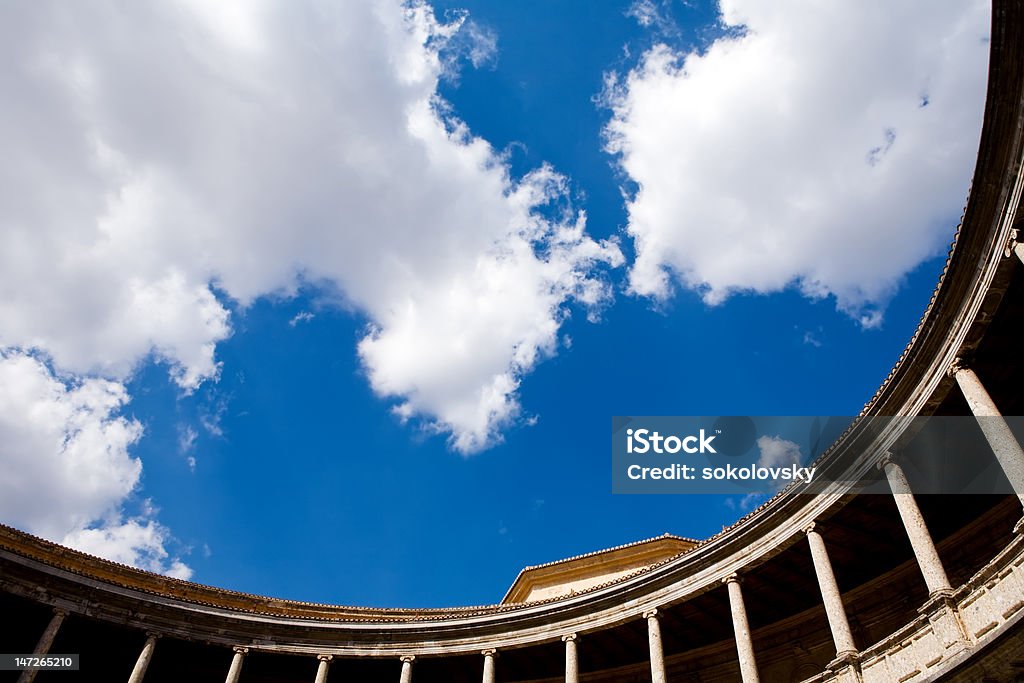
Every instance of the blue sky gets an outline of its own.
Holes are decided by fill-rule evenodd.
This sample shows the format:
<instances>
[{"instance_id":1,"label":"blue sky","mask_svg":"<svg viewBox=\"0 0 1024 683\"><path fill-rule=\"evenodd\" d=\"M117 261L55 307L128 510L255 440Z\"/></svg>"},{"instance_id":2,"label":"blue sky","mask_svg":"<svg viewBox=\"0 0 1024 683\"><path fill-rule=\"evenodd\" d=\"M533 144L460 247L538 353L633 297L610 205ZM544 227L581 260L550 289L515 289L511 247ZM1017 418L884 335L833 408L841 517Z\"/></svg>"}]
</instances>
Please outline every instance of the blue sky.
<instances>
[{"instance_id":1,"label":"blue sky","mask_svg":"<svg viewBox=\"0 0 1024 683\"><path fill-rule=\"evenodd\" d=\"M302 4L117 8L86 13L46 3L4 6L11 58L0 74L21 103L0 124L7 158L0 285L9 303L0 308L0 463L17 475L0 492L0 521L112 559L218 586L297 599L381 607L497 603L521 567L666 533L704 539L747 511L735 496L612 496L608 428L612 415L847 415L859 412L908 342L937 280L967 189L976 148L984 90L987 9L983 3L947 2L919 22L920 2L810 10L801 4L651 2L440 2L404 7L353 3L327 17Z\"/></svg>"}]
</instances>

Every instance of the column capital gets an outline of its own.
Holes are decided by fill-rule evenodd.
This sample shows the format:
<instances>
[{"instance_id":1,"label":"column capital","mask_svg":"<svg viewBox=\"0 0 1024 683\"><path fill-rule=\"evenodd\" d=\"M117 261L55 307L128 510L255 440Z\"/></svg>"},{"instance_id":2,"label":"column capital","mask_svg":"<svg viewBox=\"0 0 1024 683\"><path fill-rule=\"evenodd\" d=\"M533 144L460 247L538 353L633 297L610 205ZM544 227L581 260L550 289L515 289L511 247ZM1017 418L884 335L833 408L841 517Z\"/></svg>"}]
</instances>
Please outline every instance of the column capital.
<instances>
[{"instance_id":1,"label":"column capital","mask_svg":"<svg viewBox=\"0 0 1024 683\"><path fill-rule=\"evenodd\" d=\"M561 639L562 642L574 641L577 640L577 633L571 633L562 636Z\"/></svg>"},{"instance_id":2,"label":"column capital","mask_svg":"<svg viewBox=\"0 0 1024 683\"><path fill-rule=\"evenodd\" d=\"M1015 247L1019 244L1018 239L1019 233L1018 229L1010 229L1009 236L1004 251L1004 256L1008 258L1013 256Z\"/></svg>"},{"instance_id":3,"label":"column capital","mask_svg":"<svg viewBox=\"0 0 1024 683\"><path fill-rule=\"evenodd\" d=\"M68 616L68 611L64 609L60 608L54 607L53 612L55 616L65 617Z\"/></svg>"},{"instance_id":4,"label":"column capital","mask_svg":"<svg viewBox=\"0 0 1024 683\"><path fill-rule=\"evenodd\" d=\"M734 572L720 580L723 584L738 583L743 582L738 573Z\"/></svg>"},{"instance_id":5,"label":"column capital","mask_svg":"<svg viewBox=\"0 0 1024 683\"><path fill-rule=\"evenodd\" d=\"M249 646L234 646L233 651L237 654L244 655L248 654L249 650Z\"/></svg>"},{"instance_id":6,"label":"column capital","mask_svg":"<svg viewBox=\"0 0 1024 683\"><path fill-rule=\"evenodd\" d=\"M481 654L485 657L495 657L499 654L496 648L489 648L481 650Z\"/></svg>"},{"instance_id":7,"label":"column capital","mask_svg":"<svg viewBox=\"0 0 1024 683\"><path fill-rule=\"evenodd\" d=\"M655 620L658 616L658 608L654 608L649 610L644 611L642 615L644 619L651 620L653 617Z\"/></svg>"},{"instance_id":8,"label":"column capital","mask_svg":"<svg viewBox=\"0 0 1024 683\"><path fill-rule=\"evenodd\" d=\"M158 639L161 637L161 634L153 631L146 631L145 634L147 638Z\"/></svg>"},{"instance_id":9,"label":"column capital","mask_svg":"<svg viewBox=\"0 0 1024 683\"><path fill-rule=\"evenodd\" d=\"M892 464L898 465L896 454L891 450L887 450L882 453L876 465L877 469L884 470L887 465Z\"/></svg>"},{"instance_id":10,"label":"column capital","mask_svg":"<svg viewBox=\"0 0 1024 683\"><path fill-rule=\"evenodd\" d=\"M809 536L813 533L820 536L824 531L825 527L819 522L816 521L811 523L804 527L802 531L805 535Z\"/></svg>"},{"instance_id":11,"label":"column capital","mask_svg":"<svg viewBox=\"0 0 1024 683\"><path fill-rule=\"evenodd\" d=\"M316 656L318 661L330 663L333 660L334 656L330 654L320 654Z\"/></svg>"},{"instance_id":12,"label":"column capital","mask_svg":"<svg viewBox=\"0 0 1024 683\"><path fill-rule=\"evenodd\" d=\"M416 659L415 655L404 655L399 658L401 663L413 663Z\"/></svg>"},{"instance_id":13,"label":"column capital","mask_svg":"<svg viewBox=\"0 0 1024 683\"><path fill-rule=\"evenodd\" d=\"M950 363L946 374L950 377L954 377L962 370L968 369L969 365L963 357L958 356Z\"/></svg>"}]
</instances>

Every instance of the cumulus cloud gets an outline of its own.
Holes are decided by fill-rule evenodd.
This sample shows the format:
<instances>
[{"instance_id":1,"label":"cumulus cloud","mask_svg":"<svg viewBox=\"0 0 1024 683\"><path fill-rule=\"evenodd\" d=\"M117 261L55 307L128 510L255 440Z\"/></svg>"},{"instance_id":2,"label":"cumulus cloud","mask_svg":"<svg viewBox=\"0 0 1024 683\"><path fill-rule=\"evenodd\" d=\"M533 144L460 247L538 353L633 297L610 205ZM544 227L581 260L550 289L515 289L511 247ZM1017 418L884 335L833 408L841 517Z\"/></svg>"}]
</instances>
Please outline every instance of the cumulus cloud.
<instances>
[{"instance_id":1,"label":"cumulus cloud","mask_svg":"<svg viewBox=\"0 0 1024 683\"><path fill-rule=\"evenodd\" d=\"M124 500L136 487L141 474L141 464L128 450L142 435L142 426L136 421L117 414L129 397L121 383L96 378L69 382L55 376L43 362L24 353L0 351L0 461L5 475L0 478L0 519L37 535L101 555L158 572L182 576L191 570L177 558L171 558L163 545L170 535L151 518L152 510L125 525L116 520ZM140 562L130 561L135 551ZM116 545L118 553L105 552Z\"/></svg>"},{"instance_id":2,"label":"cumulus cloud","mask_svg":"<svg viewBox=\"0 0 1024 683\"><path fill-rule=\"evenodd\" d=\"M629 272L630 291L664 302L678 285L699 292L708 304L718 304L735 292L770 293L793 285L810 298L834 296L837 306L867 326L880 324L885 305L904 275L947 243L961 210L976 153L984 97L989 5L981 0L922 3L910 0L820 4L801 0L721 0L721 19L727 34L699 53L680 54L662 43L649 50L630 74L608 77L607 102L613 114L606 128L607 146L637 189L628 201L628 230L638 254ZM654 3L636 3L634 13L647 18Z\"/></svg>"},{"instance_id":3,"label":"cumulus cloud","mask_svg":"<svg viewBox=\"0 0 1024 683\"><path fill-rule=\"evenodd\" d=\"M329 289L371 322L357 350L377 394L395 400L396 410L450 436L453 447L467 453L500 440L500 429L518 414L517 386L537 361L552 353L570 300L594 312L607 300L609 289L595 270L622 262L618 247L586 236L584 214L567 207L566 179L548 167L514 179L500 154L461 123L436 93L445 69L445 50L465 23L471 34L459 44L471 61L484 63L493 51L493 34L460 19L439 23L426 3L352 2L329 4L225 1L146 4L7 3L0 7L1 82L10 104L0 124L3 148L0 225L5 236L0 256L0 346L40 349L63 371L123 380L150 354L166 362L185 391L218 374L215 346L231 332L228 303L243 307L264 294L288 295L311 283Z\"/></svg>"},{"instance_id":4,"label":"cumulus cloud","mask_svg":"<svg viewBox=\"0 0 1024 683\"><path fill-rule=\"evenodd\" d=\"M452 447L467 454L494 444L519 412L517 387L536 362L553 353L570 301L595 316L610 294L599 270L623 261L615 242L595 242L585 233L585 216L569 206L566 180L547 166L513 179L502 156L455 117L436 89L459 61L493 65L496 35L462 16L442 24L425 2L294 2L62 3L0 3L0 85L6 97L0 122L0 301L0 459L0 518L26 530L112 559L187 579L192 570L166 550L173 537L150 510L134 517L126 511L138 486L142 464L128 452L143 432L137 421L122 416L128 378L149 358L163 362L185 394L219 375L216 345L231 334L231 308L243 309L261 296L288 297L303 287L318 288L370 322L357 350L339 340L338 353L358 353L371 386L402 416L449 436ZM202 415L205 430L220 436L223 400ZM180 446L194 469L196 431L184 429Z\"/></svg>"},{"instance_id":5,"label":"cumulus cloud","mask_svg":"<svg viewBox=\"0 0 1024 683\"><path fill-rule=\"evenodd\" d=\"M79 529L63 538L63 544L81 551L118 562L187 581L192 575L192 569L177 558L169 558L165 545L170 535L166 528L152 520L131 519L127 521L118 520L98 528Z\"/></svg>"}]
</instances>

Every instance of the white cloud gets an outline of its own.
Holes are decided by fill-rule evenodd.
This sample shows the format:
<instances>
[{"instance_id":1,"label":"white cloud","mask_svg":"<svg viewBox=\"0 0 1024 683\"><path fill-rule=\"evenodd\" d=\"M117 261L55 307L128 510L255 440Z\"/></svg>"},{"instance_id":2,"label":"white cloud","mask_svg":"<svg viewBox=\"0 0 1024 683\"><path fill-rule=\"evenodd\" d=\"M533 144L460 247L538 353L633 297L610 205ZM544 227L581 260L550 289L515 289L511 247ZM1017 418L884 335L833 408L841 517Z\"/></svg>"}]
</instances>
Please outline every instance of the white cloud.
<instances>
[{"instance_id":1,"label":"white cloud","mask_svg":"<svg viewBox=\"0 0 1024 683\"><path fill-rule=\"evenodd\" d=\"M989 5L981 0L930 2L878 0L853 3L815 3L804 0L722 0L722 18L732 37L719 38L703 54L677 54L665 45L654 46L625 78L609 77L608 100L614 114L606 129L607 145L638 190L628 203L629 229L638 254L628 276L631 292L661 301L671 296L675 283L696 290L713 306L738 291L769 293L794 285L809 298L834 296L838 307L868 326L880 324L882 311L904 274L948 243L961 209L976 153L984 97Z\"/></svg>"},{"instance_id":2,"label":"white cloud","mask_svg":"<svg viewBox=\"0 0 1024 683\"><path fill-rule=\"evenodd\" d=\"M196 429L190 425L184 424L178 424L178 449L180 454L183 455L190 471L194 473L197 465L197 458L195 454L196 443L199 435Z\"/></svg>"},{"instance_id":3,"label":"white cloud","mask_svg":"<svg viewBox=\"0 0 1024 683\"><path fill-rule=\"evenodd\" d=\"M141 462L130 455L129 449L143 434L140 423L117 414L129 397L122 384L96 378L71 383L54 376L40 360L17 352L0 352L0 460L4 475L0 479L0 519L35 534L113 559L156 571L178 575L190 570L176 558L170 559L163 545L169 535L151 519L136 519L127 528L116 520L123 501L136 488L141 472ZM100 537L117 544L117 554L107 552L113 545L97 545ZM143 517L152 517L156 512L147 508ZM131 561L134 552L140 561Z\"/></svg>"},{"instance_id":4,"label":"white cloud","mask_svg":"<svg viewBox=\"0 0 1024 683\"><path fill-rule=\"evenodd\" d=\"M634 18L642 27L649 27L662 19L659 7L653 0L635 0L626 12L627 16Z\"/></svg>"},{"instance_id":5,"label":"white cloud","mask_svg":"<svg viewBox=\"0 0 1024 683\"><path fill-rule=\"evenodd\" d=\"M47 538L59 537L104 515L135 487L141 472L141 463L127 452L142 434L141 424L115 414L128 398L124 387L116 382L93 379L74 385L67 385L53 376L39 360L20 354L6 353L0 356L0 446L5 475L0 478L0 507L3 519Z\"/></svg>"},{"instance_id":6,"label":"white cloud","mask_svg":"<svg viewBox=\"0 0 1024 683\"><path fill-rule=\"evenodd\" d=\"M219 438L224 436L223 418L227 412L230 400L230 396L215 390L206 391L206 401L199 409L199 422L209 435Z\"/></svg>"},{"instance_id":7,"label":"white cloud","mask_svg":"<svg viewBox=\"0 0 1024 683\"><path fill-rule=\"evenodd\" d=\"M757 439L759 454L757 466L768 468L777 468L801 464L801 453L799 445L794 442L778 436L771 436L763 435Z\"/></svg>"},{"instance_id":8,"label":"white cloud","mask_svg":"<svg viewBox=\"0 0 1024 683\"><path fill-rule=\"evenodd\" d=\"M498 52L498 37L496 31L469 18L464 12L459 19L458 31L452 36L445 48L446 68L446 75L458 80L458 59L462 58L468 60L474 68L494 68L497 62Z\"/></svg>"},{"instance_id":9,"label":"white cloud","mask_svg":"<svg viewBox=\"0 0 1024 683\"><path fill-rule=\"evenodd\" d=\"M566 204L566 181L548 167L514 180L500 155L451 116L436 90L445 67L441 50L458 26L439 24L427 4L388 2L303 3L191 2L178 5L127 3L85 5L45 2L0 5L1 82L7 104L0 128L4 157L0 165L0 346L39 349L62 371L124 380L149 353L165 360L185 391L218 374L215 345L230 334L229 313L213 289L244 307L262 295L289 295L305 283L324 284L372 322L357 350L376 393L395 400L400 416L421 418L433 429L450 434L453 447L466 453L488 447L519 411L516 388L538 360L553 353L569 300L596 311L608 297L608 287L593 274L597 264L622 262L616 245L590 240L581 214L543 207ZM470 60L489 60L486 30L468 38Z\"/></svg>"},{"instance_id":10,"label":"white cloud","mask_svg":"<svg viewBox=\"0 0 1024 683\"><path fill-rule=\"evenodd\" d=\"M677 3L677 0L635 0L625 13L629 17L633 19L642 27L650 30L653 35L658 36L662 39L678 39L682 37L682 31L674 19L672 5ZM689 8L689 3L684 0L681 5Z\"/></svg>"},{"instance_id":11,"label":"white cloud","mask_svg":"<svg viewBox=\"0 0 1024 683\"><path fill-rule=\"evenodd\" d=\"M763 435L756 440L759 451L756 467L776 468L802 464L801 452L798 444L778 436ZM734 512L746 513L767 500L771 494L767 492L753 492L740 497L729 497L724 500L724 505ZM776 482L772 485L776 490L781 489L783 482Z\"/></svg>"},{"instance_id":12,"label":"white cloud","mask_svg":"<svg viewBox=\"0 0 1024 683\"><path fill-rule=\"evenodd\" d=\"M291 318L288 323L290 327L295 327L301 323L308 322L315 318L315 314L308 311L301 311Z\"/></svg>"},{"instance_id":13,"label":"white cloud","mask_svg":"<svg viewBox=\"0 0 1024 683\"><path fill-rule=\"evenodd\" d=\"M763 493L750 493L740 497L729 497L724 500L724 503L731 511L744 513L748 512L768 499L769 494Z\"/></svg>"},{"instance_id":14,"label":"white cloud","mask_svg":"<svg viewBox=\"0 0 1024 683\"><path fill-rule=\"evenodd\" d=\"M823 343L815 332L805 329L802 340L803 344L812 346L818 348L822 347Z\"/></svg>"},{"instance_id":15,"label":"white cloud","mask_svg":"<svg viewBox=\"0 0 1024 683\"><path fill-rule=\"evenodd\" d=\"M125 512L138 486L142 465L129 451L143 433L138 422L118 414L129 399L124 383L148 356L164 361L183 392L219 375L215 346L231 333L227 299L243 307L262 295L287 296L305 284L322 284L372 321L357 351L339 342L338 353L359 353L375 391L396 401L401 415L422 417L431 428L450 433L454 447L467 453L491 445L518 412L517 386L538 360L552 352L570 299L595 313L609 296L607 286L592 274L596 263L621 263L617 247L587 238L582 215L562 209L542 218L546 203L565 205L566 181L549 168L513 180L500 155L451 116L435 92L446 65L439 51L457 27L438 24L426 4L190 2L174 5L100 2L89 6L46 1L0 4L0 85L6 96L0 124L0 405L0 519L28 531L111 559L186 579L192 570L166 549L172 539L152 508L135 517ZM473 25L461 53L477 65L493 60L494 34ZM202 413L202 426L219 436L226 398ZM180 446L194 468L195 429L186 428Z\"/></svg>"},{"instance_id":16,"label":"white cloud","mask_svg":"<svg viewBox=\"0 0 1024 683\"><path fill-rule=\"evenodd\" d=\"M187 454L193 450L198 437L198 433L191 425L179 424L178 429L178 446L180 454Z\"/></svg>"},{"instance_id":17,"label":"white cloud","mask_svg":"<svg viewBox=\"0 0 1024 683\"><path fill-rule=\"evenodd\" d=\"M151 520L132 519L127 521L117 520L100 528L79 529L65 536L61 543L69 547L118 562L187 581L193 574L192 569L177 558L170 558L165 548L169 533L166 528Z\"/></svg>"}]
</instances>

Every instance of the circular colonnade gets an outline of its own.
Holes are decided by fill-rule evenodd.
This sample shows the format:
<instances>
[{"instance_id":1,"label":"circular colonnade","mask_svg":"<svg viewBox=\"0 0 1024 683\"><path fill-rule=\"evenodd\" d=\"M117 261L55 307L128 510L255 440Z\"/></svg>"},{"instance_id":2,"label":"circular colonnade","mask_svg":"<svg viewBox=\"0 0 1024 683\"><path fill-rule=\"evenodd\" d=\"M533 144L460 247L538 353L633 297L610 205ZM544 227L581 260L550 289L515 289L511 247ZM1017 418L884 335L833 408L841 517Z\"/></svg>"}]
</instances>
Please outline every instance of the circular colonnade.
<instances>
[{"instance_id":1,"label":"circular colonnade","mask_svg":"<svg viewBox=\"0 0 1024 683\"><path fill-rule=\"evenodd\" d=\"M903 420L889 420L885 429L867 429L863 418L834 443L817 465L839 482L874 476L888 482L890 495L854 495L840 485L813 494L794 485L721 533L670 559L575 595L543 601L445 609L369 609L304 603L249 595L171 579L101 560L0 525L0 617L6 652L81 653L81 672L0 672L14 681L120 680L156 682L183 679L277 683L288 681L567 681L848 681L1015 680L1024 675L1024 495L912 495L898 455L914 442ZM1002 415L1024 415L1024 325L1024 214L1019 213L1024 167L1024 3L995 0L988 91L979 153L972 188L945 270L915 335L861 417L974 416L989 448L963 455L978 462L992 460L1015 491L1024 492L1024 451Z\"/></svg>"}]
</instances>

